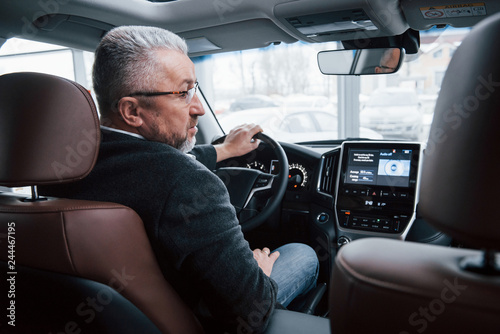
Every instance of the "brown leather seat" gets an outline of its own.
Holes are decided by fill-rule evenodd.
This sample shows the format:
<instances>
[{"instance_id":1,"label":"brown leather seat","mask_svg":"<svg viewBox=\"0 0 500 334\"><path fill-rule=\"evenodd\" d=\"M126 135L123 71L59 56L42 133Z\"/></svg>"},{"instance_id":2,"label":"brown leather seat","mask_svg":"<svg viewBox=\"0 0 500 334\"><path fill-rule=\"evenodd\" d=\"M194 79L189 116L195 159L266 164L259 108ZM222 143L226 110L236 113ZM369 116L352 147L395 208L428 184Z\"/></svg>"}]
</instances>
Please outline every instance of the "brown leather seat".
<instances>
[{"instance_id":1,"label":"brown leather seat","mask_svg":"<svg viewBox=\"0 0 500 334\"><path fill-rule=\"evenodd\" d=\"M500 326L500 274L494 251L500 247L500 229L498 213L498 200L500 155L498 148L500 137L500 15L495 15L477 25L455 53L444 78L436 107L428 143L424 155L419 211L427 221L470 249L452 248L373 238L358 240L342 248L337 256L332 279L330 300L332 333L498 333Z\"/></svg>"},{"instance_id":2,"label":"brown leather seat","mask_svg":"<svg viewBox=\"0 0 500 334\"><path fill-rule=\"evenodd\" d=\"M18 281L30 285L38 285L40 281L35 274L30 281L29 273L43 273L49 282L53 277L60 288L51 287L52 294L47 299L57 298L54 294L61 294L59 300L68 302L57 309L47 309L49 300L23 295L29 293L18 287L15 291L15 297L6 301L17 300L16 328L10 327L20 332L29 332L35 328L57 332L73 328L73 320L84 331L88 327L94 332L118 333L127 332L154 332L159 330L163 333L203 333L202 328L193 314L163 277L148 240L140 217L131 209L118 204L53 198L38 198L34 190L33 198L8 192L0 192L0 236L15 240L15 258L9 256L8 242L0 242L0 259L8 272L24 271L13 275ZM16 73L0 76L0 185L10 187L43 185L78 180L88 175L96 162L100 138L98 115L89 92L76 83L58 77L35 73ZM74 281L74 276L87 279L76 280L76 284L85 284L88 280L103 283L115 291L99 284L91 295L86 292L75 300L66 300L64 295L71 296L75 285L69 285L65 291L66 283ZM53 323L37 324L28 314L42 313L55 319ZM98 322L93 319L112 312L114 307L119 313L116 322ZM59 319L56 313L66 307L73 311L73 317ZM130 303L136 306L123 309L118 303ZM106 328L96 328L96 323L103 323ZM112 295L117 292L125 298ZM32 309L26 310L30 301Z\"/></svg>"}]
</instances>

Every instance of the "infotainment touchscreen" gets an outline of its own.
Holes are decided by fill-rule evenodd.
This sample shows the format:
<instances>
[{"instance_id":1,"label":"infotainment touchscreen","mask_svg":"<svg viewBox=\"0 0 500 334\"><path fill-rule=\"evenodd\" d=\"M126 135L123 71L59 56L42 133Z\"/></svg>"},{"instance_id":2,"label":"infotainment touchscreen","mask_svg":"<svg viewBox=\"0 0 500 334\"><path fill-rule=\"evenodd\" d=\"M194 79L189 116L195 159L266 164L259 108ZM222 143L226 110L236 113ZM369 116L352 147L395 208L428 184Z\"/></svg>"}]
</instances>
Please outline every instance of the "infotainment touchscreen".
<instances>
[{"instance_id":1,"label":"infotainment touchscreen","mask_svg":"<svg viewBox=\"0 0 500 334\"><path fill-rule=\"evenodd\" d=\"M348 159L344 182L348 184L358 184L369 185L405 187L409 186L412 149L356 149L350 148L348 154Z\"/></svg>"},{"instance_id":2,"label":"infotainment touchscreen","mask_svg":"<svg viewBox=\"0 0 500 334\"><path fill-rule=\"evenodd\" d=\"M336 211L338 222L340 228L385 233L399 234L406 230L414 216L417 201L418 173L421 148L420 143L390 142L344 142L342 148L338 188L336 200Z\"/></svg>"}]
</instances>

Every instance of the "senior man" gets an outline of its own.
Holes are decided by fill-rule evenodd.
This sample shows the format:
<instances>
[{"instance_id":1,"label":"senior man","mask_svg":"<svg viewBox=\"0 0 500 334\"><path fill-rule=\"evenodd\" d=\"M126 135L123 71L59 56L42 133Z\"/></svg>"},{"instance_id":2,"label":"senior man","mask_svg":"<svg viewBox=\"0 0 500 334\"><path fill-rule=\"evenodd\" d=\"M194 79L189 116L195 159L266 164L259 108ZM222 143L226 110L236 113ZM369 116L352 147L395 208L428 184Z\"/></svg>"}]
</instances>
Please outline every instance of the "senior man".
<instances>
[{"instance_id":1,"label":"senior man","mask_svg":"<svg viewBox=\"0 0 500 334\"><path fill-rule=\"evenodd\" d=\"M151 27L125 26L111 30L103 39L96 50L93 72L93 81L101 116L102 139L98 161L89 176L78 182L64 185L42 187L41 194L120 203L134 209L142 218L154 251L164 275L193 310L203 301L217 325L226 330L234 330L242 321L256 333L264 330L275 307L280 304L286 306L296 297L304 294L315 286L318 273L318 262L315 252L308 246L301 244L287 244L272 252L267 248L251 250L243 235L226 189L221 180L212 171L217 161L245 154L256 148L259 144L251 138L262 129L257 125L244 125L231 130L223 144L194 146L198 120L205 112L196 94L197 84L194 65L187 55L187 46L181 38L167 30Z\"/></svg>"}]
</instances>

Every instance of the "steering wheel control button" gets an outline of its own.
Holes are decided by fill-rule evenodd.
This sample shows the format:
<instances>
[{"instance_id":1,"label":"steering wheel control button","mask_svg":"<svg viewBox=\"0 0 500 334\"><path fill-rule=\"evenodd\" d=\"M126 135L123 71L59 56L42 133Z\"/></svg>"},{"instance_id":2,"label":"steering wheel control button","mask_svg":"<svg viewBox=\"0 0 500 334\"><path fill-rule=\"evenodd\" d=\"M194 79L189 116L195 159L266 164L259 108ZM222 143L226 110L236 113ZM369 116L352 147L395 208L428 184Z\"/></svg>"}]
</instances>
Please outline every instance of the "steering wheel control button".
<instances>
[{"instance_id":1,"label":"steering wheel control button","mask_svg":"<svg viewBox=\"0 0 500 334\"><path fill-rule=\"evenodd\" d=\"M329 221L329 215L326 213L323 212L319 214L316 219L319 224L323 224Z\"/></svg>"},{"instance_id":2,"label":"steering wheel control button","mask_svg":"<svg viewBox=\"0 0 500 334\"><path fill-rule=\"evenodd\" d=\"M260 177L256 180L255 187L255 188L259 188L267 186L269 184L270 178L264 177Z\"/></svg>"}]
</instances>

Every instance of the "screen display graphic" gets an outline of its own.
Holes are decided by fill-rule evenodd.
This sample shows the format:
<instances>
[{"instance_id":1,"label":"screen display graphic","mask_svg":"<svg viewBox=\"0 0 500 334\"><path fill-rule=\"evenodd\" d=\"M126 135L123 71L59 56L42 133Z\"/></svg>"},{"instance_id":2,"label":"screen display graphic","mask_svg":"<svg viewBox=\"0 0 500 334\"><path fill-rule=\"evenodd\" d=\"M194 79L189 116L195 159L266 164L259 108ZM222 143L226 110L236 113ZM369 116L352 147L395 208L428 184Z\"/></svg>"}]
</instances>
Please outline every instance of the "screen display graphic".
<instances>
[{"instance_id":1,"label":"screen display graphic","mask_svg":"<svg viewBox=\"0 0 500 334\"><path fill-rule=\"evenodd\" d=\"M409 187L410 168L411 164L412 150L408 149L349 149L347 169L345 176L345 183L352 184L405 187Z\"/></svg>"}]
</instances>

